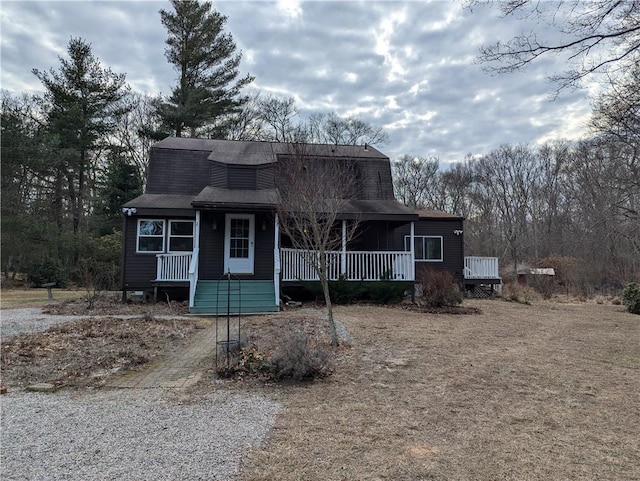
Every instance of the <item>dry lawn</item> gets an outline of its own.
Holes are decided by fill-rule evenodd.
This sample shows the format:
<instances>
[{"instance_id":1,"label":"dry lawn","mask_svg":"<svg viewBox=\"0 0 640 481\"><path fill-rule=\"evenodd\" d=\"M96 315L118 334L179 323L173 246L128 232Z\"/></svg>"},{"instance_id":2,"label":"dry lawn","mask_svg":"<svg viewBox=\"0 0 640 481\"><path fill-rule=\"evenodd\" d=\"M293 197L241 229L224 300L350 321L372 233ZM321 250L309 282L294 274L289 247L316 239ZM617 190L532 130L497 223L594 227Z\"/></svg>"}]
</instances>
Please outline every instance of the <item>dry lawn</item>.
<instances>
[{"instance_id":1,"label":"dry lawn","mask_svg":"<svg viewBox=\"0 0 640 481\"><path fill-rule=\"evenodd\" d=\"M365 306L338 308L335 316L346 325L355 342L351 348L338 350L335 374L328 379L308 384L273 387L285 406L267 444L250 453L239 478L243 480L521 480L640 480L640 317L625 313L619 305L537 303L529 306L499 301L466 301L484 312L474 315L425 314L397 309ZM287 312L283 317L300 318L301 312Z\"/></svg>"},{"instance_id":2,"label":"dry lawn","mask_svg":"<svg viewBox=\"0 0 640 481\"><path fill-rule=\"evenodd\" d=\"M2 309L30 307L42 307L52 303L48 298L47 289L43 288L13 289L5 289L3 288L0 293L0 304ZM78 300L86 297L86 293L80 290L72 290L60 289L54 288L52 292L55 301L59 301Z\"/></svg>"}]
</instances>

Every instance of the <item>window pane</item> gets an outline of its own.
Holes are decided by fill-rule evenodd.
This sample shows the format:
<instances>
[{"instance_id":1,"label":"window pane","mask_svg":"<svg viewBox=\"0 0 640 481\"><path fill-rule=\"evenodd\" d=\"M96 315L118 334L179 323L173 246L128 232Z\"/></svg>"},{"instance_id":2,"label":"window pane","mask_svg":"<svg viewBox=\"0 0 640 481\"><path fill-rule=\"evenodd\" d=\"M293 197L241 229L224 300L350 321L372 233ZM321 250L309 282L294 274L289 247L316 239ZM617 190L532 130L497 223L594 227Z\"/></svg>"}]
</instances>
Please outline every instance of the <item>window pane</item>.
<instances>
[{"instance_id":1,"label":"window pane","mask_svg":"<svg viewBox=\"0 0 640 481\"><path fill-rule=\"evenodd\" d=\"M193 237L177 237L173 236L170 238L169 249L171 251L185 251L189 252L193 251Z\"/></svg>"},{"instance_id":2,"label":"window pane","mask_svg":"<svg viewBox=\"0 0 640 481\"><path fill-rule=\"evenodd\" d=\"M138 240L138 251L143 252L162 252L163 237L140 237Z\"/></svg>"},{"instance_id":3,"label":"window pane","mask_svg":"<svg viewBox=\"0 0 640 481\"><path fill-rule=\"evenodd\" d=\"M248 219L231 219L230 228L230 237L241 238L241 237L248 238L249 236L249 223L250 223Z\"/></svg>"},{"instance_id":4,"label":"window pane","mask_svg":"<svg viewBox=\"0 0 640 481\"><path fill-rule=\"evenodd\" d=\"M426 238L426 259L433 260L442 260L441 245L441 238Z\"/></svg>"},{"instance_id":5,"label":"window pane","mask_svg":"<svg viewBox=\"0 0 640 481\"><path fill-rule=\"evenodd\" d=\"M415 247L415 259L416 259L420 260L425 259L424 252L424 238L422 237L414 237Z\"/></svg>"},{"instance_id":6,"label":"window pane","mask_svg":"<svg viewBox=\"0 0 640 481\"><path fill-rule=\"evenodd\" d=\"M175 222L171 222L171 230L170 235L186 236L193 236L193 222L189 221L183 222L177 222L173 221Z\"/></svg>"},{"instance_id":7,"label":"window pane","mask_svg":"<svg viewBox=\"0 0 640 481\"><path fill-rule=\"evenodd\" d=\"M248 239L230 239L230 258L249 258L249 243Z\"/></svg>"},{"instance_id":8,"label":"window pane","mask_svg":"<svg viewBox=\"0 0 640 481\"><path fill-rule=\"evenodd\" d=\"M139 230L141 236L157 236L155 235L162 236L163 234L163 221L157 220L141 220Z\"/></svg>"}]
</instances>

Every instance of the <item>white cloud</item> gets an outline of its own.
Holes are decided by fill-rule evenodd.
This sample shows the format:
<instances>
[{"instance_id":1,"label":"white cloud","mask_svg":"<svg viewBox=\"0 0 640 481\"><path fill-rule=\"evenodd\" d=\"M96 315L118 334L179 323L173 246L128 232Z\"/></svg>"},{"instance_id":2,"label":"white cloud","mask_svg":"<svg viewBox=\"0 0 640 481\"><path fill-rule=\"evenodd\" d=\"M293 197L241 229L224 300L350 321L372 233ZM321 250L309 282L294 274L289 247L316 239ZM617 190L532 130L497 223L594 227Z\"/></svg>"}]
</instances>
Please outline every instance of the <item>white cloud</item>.
<instances>
[{"instance_id":1,"label":"white cloud","mask_svg":"<svg viewBox=\"0 0 640 481\"><path fill-rule=\"evenodd\" d=\"M228 17L226 28L242 52L241 75L248 72L257 77L252 88L281 97L293 97L303 114L334 111L342 115L353 115L387 129L391 141L380 149L394 159L406 153L419 156L437 155L444 163L462 159L466 153L484 153L504 143L540 142L560 137L577 138L585 131L585 121L590 111L588 91L564 94L553 103L548 95L552 88L545 76L566 67L553 57L513 75L488 76L475 61L479 45L511 37L523 25L496 19L486 7L470 13L456 2L440 1L277 1L216 1L213 6ZM57 68L71 36L79 36L90 42L97 58L116 72L123 72L134 89L150 93L169 92L178 75L164 57L166 32L160 22L158 9L170 7L167 1L104 1L82 2L33 0L3 3L0 11L2 52L1 86L15 92L41 90L41 85L30 69Z\"/></svg>"}]
</instances>

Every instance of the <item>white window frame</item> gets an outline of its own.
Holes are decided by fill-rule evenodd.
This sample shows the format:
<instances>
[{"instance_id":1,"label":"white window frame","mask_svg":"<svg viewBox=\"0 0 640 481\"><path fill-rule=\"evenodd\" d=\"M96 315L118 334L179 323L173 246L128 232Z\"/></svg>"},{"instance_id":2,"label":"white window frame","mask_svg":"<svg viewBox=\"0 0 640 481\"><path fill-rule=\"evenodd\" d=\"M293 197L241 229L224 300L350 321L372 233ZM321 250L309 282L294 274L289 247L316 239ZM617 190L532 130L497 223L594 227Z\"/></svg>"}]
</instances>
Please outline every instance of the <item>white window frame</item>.
<instances>
[{"instance_id":1,"label":"white window frame","mask_svg":"<svg viewBox=\"0 0 640 481\"><path fill-rule=\"evenodd\" d=\"M444 262L444 255L443 236L414 235L414 241L421 238L421 254L423 258L418 259L418 251L416 248L415 262ZM425 239L440 239L440 259L425 259L424 257L426 253L425 248ZM411 236L404 236L404 243L405 251L409 251L411 249L407 249L408 245L411 241Z\"/></svg>"},{"instance_id":2,"label":"white window frame","mask_svg":"<svg viewBox=\"0 0 640 481\"><path fill-rule=\"evenodd\" d=\"M165 249L166 219L141 218L137 220L136 250L136 253L145 254L153 254L164 253ZM162 222L162 235L145 235L141 237L162 238L162 248L158 251L140 250L140 243L139 243L141 236L140 231L140 227L142 222Z\"/></svg>"},{"instance_id":3,"label":"white window frame","mask_svg":"<svg viewBox=\"0 0 640 481\"><path fill-rule=\"evenodd\" d=\"M185 220L177 219L171 219L168 221L167 238L167 243L166 245L167 249L167 253L193 252L194 239L195 233L195 221L186 219ZM171 237L180 237L184 238L191 237L192 239L192 249L188 251L176 250L170 250L171 244ZM171 224L179 222L183 223L190 222L192 225L192 236L180 235L171 235Z\"/></svg>"}]
</instances>

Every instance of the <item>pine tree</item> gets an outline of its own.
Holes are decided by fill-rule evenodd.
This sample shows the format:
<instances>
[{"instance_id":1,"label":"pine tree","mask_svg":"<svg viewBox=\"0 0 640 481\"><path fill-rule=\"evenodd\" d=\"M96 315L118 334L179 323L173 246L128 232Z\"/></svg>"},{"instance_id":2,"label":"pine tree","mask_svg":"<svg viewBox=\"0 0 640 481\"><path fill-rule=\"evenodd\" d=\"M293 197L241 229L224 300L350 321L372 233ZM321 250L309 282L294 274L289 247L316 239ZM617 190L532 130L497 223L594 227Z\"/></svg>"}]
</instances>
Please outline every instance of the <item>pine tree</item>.
<instances>
[{"instance_id":1,"label":"pine tree","mask_svg":"<svg viewBox=\"0 0 640 481\"><path fill-rule=\"evenodd\" d=\"M124 74L115 74L108 68L103 68L97 58L92 54L91 45L80 38L71 38L68 47L68 59L60 58L60 69L44 72L34 69L33 73L39 78L45 88L43 103L47 112L47 121L49 130L58 140L58 149L57 182L64 185L66 201L71 207L73 231L78 231L89 206L91 184L97 160L97 151L105 146L107 137L115 128L118 117L124 115L130 108L123 102L128 91Z\"/></svg>"},{"instance_id":2,"label":"pine tree","mask_svg":"<svg viewBox=\"0 0 640 481\"><path fill-rule=\"evenodd\" d=\"M240 94L241 89L254 80L249 74L238 80L241 53L236 53L236 46L231 35L222 31L227 18L213 9L210 1L201 3L196 0L171 0L174 12L160 10L161 21L168 31L165 53L166 58L179 74L178 83L172 90L171 96L160 103L158 112L165 125L177 137L182 136L184 130L189 129L190 136L195 136L197 129L203 126L213 124L219 127L224 115L236 112L248 99Z\"/></svg>"}]
</instances>

